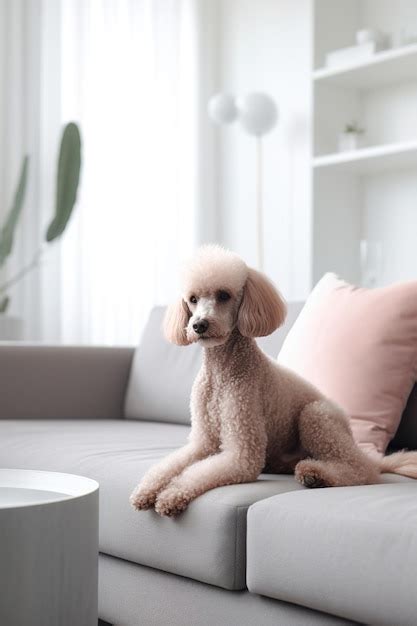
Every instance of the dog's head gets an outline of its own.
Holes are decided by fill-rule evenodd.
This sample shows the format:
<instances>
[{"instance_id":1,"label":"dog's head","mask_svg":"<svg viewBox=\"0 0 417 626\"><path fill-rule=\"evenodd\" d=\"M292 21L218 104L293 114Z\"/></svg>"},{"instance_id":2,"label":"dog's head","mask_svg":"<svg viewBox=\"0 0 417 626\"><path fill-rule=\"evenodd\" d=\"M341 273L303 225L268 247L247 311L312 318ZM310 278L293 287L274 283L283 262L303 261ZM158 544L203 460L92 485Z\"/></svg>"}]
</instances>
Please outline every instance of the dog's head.
<instances>
[{"instance_id":1,"label":"dog's head","mask_svg":"<svg viewBox=\"0 0 417 626\"><path fill-rule=\"evenodd\" d=\"M205 347L213 347L225 343L233 330L237 328L242 335L248 337L259 337L268 335L282 324L286 315L286 305L278 291L265 275L247 266L237 255L218 246L208 245L201 248L185 273L183 297L179 301L168 308L164 322L164 332L168 340L179 345L187 345L194 342L198 342Z\"/></svg>"}]
</instances>

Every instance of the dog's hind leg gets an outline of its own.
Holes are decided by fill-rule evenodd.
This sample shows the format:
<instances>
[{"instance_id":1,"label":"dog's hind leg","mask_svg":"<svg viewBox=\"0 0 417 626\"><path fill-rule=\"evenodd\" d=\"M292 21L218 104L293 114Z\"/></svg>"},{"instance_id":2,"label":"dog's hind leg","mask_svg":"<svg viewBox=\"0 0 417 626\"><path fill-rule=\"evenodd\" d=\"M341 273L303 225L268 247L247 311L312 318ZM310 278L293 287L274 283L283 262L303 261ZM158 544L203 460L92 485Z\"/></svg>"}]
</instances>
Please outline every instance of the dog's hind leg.
<instances>
[{"instance_id":1,"label":"dog's hind leg","mask_svg":"<svg viewBox=\"0 0 417 626\"><path fill-rule=\"evenodd\" d=\"M343 486L379 483L379 466L362 452L354 441L346 416L342 410L328 400L318 400L305 406L299 416L298 422L300 442L303 448L307 451L308 457L300 461L295 467L295 477L302 484L309 488L320 487Z\"/></svg>"}]
</instances>

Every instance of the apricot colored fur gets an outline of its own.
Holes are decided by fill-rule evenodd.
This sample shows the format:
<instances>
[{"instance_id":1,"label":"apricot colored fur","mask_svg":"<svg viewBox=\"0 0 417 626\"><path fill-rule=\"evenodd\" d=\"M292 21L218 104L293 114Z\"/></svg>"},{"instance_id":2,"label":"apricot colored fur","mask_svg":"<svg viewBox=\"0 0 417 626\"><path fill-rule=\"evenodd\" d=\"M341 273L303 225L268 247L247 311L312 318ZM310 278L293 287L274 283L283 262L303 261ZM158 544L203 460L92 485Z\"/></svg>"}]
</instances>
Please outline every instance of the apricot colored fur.
<instances>
[{"instance_id":1,"label":"apricot colored fur","mask_svg":"<svg viewBox=\"0 0 417 626\"><path fill-rule=\"evenodd\" d=\"M204 348L203 364L193 386L191 398L192 427L187 444L150 469L132 494L131 503L137 509L153 508L162 516L175 516L185 509L191 501L213 488L230 484L254 481L262 471L274 473L294 473L297 480L307 487L327 487L378 483L380 471L417 472L417 453L395 454L380 462L368 458L354 442L347 417L341 408L323 396L317 389L294 373L280 366L261 351L254 338L270 334L285 320L286 306L278 291L264 275L250 268L236 255L217 246L203 246L185 273L183 297L168 309L165 320L165 334L170 341L182 345L198 341ZM207 330L200 336L192 326L203 319L209 323ZM231 296L227 301L221 300L221 293Z\"/></svg>"}]
</instances>

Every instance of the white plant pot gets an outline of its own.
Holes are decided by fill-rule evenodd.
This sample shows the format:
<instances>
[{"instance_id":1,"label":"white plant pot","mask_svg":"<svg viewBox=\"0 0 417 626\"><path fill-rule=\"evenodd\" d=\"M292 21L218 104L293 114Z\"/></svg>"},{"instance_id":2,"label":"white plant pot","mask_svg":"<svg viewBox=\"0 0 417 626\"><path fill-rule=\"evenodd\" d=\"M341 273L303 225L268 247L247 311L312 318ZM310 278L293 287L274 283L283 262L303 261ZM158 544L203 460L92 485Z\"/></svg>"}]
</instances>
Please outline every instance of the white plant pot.
<instances>
[{"instance_id":1,"label":"white plant pot","mask_svg":"<svg viewBox=\"0 0 417 626\"><path fill-rule=\"evenodd\" d=\"M8 341L23 340L23 320L20 318L7 315L3 313L0 313L0 341Z\"/></svg>"},{"instance_id":2,"label":"white plant pot","mask_svg":"<svg viewBox=\"0 0 417 626\"><path fill-rule=\"evenodd\" d=\"M344 132L339 134L338 141L338 148L340 152L356 150L362 146L361 136L357 133L350 133Z\"/></svg>"}]
</instances>

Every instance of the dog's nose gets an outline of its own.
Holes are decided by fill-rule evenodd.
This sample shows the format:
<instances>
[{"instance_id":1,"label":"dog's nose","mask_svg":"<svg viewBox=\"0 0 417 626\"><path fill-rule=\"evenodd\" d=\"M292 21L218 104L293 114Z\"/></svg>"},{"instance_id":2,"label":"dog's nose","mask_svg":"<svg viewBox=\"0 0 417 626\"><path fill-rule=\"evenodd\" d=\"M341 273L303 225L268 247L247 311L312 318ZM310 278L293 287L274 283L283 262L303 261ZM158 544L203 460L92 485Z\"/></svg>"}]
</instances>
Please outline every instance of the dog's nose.
<instances>
[{"instance_id":1,"label":"dog's nose","mask_svg":"<svg viewBox=\"0 0 417 626\"><path fill-rule=\"evenodd\" d=\"M207 331L209 324L207 320L203 319L193 324L193 328L196 333L198 334L202 334Z\"/></svg>"}]
</instances>

